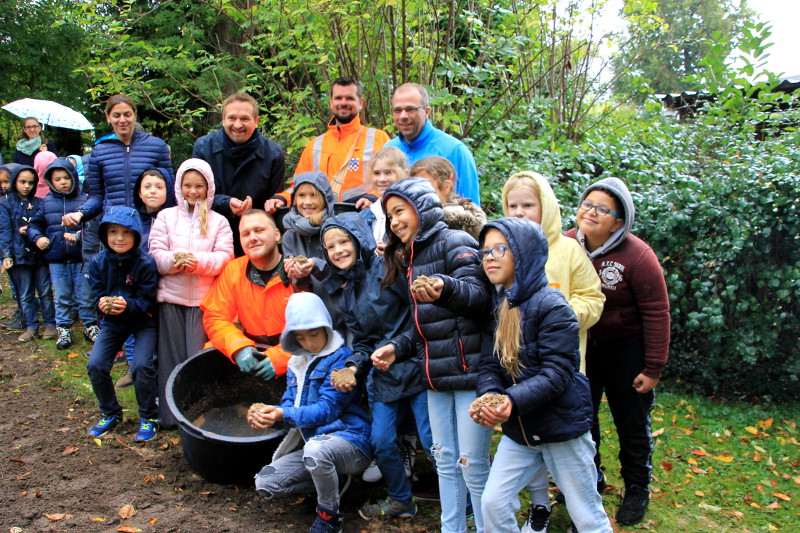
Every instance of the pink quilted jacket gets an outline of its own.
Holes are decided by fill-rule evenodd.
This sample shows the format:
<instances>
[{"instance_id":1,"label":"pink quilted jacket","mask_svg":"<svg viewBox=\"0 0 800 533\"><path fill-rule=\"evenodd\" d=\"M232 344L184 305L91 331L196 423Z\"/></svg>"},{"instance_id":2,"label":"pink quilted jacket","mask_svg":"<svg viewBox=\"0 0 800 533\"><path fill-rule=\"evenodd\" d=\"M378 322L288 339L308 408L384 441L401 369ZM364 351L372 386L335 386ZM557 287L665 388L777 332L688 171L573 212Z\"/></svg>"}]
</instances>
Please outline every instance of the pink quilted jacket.
<instances>
[{"instance_id":1,"label":"pink quilted jacket","mask_svg":"<svg viewBox=\"0 0 800 533\"><path fill-rule=\"evenodd\" d=\"M210 209L214 198L215 188L212 170L206 161L198 159L189 159L180 165L175 182L175 194L178 206L160 211L152 227L149 240L149 253L155 260L160 276L157 300L189 307L198 307L214 281L226 265L233 257L233 240L232 231L226 218ZM208 216L208 231L206 237L201 237L196 208L194 213L189 213L187 203L181 191L182 175L189 170L196 170L204 176L208 186L206 202L209 207ZM174 252L191 252L197 257L198 265L194 272L180 271L173 264Z\"/></svg>"}]
</instances>

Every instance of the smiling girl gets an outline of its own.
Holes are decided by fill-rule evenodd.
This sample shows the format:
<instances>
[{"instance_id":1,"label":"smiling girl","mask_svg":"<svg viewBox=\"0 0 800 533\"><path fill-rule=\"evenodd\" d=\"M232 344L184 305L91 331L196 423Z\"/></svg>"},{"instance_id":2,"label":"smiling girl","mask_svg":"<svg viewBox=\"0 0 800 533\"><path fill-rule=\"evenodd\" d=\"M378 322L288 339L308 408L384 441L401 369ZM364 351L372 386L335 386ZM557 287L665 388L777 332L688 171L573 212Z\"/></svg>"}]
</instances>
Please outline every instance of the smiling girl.
<instances>
[{"instance_id":1,"label":"smiling girl","mask_svg":"<svg viewBox=\"0 0 800 533\"><path fill-rule=\"evenodd\" d=\"M199 351L208 339L203 326L200 304L216 277L233 257L233 236L227 218L211 210L215 190L213 173L208 163L199 159L189 159L179 167L175 189L178 205L161 211L157 217L150 235L150 254L154 258L160 275L157 301L159 305L158 374L159 397L165 398L166 382L173 368ZM175 425L177 421L167 407L165 400L160 403L161 426Z\"/></svg>"}]
</instances>

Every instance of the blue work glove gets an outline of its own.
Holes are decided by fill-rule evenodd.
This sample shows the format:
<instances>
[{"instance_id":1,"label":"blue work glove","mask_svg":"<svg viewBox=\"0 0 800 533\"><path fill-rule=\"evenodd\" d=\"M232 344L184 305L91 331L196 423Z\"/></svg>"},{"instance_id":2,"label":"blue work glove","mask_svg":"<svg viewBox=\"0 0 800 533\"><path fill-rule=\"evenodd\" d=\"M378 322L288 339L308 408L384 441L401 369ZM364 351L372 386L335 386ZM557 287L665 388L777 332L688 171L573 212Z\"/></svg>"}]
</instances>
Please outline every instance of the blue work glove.
<instances>
[{"instance_id":1,"label":"blue work glove","mask_svg":"<svg viewBox=\"0 0 800 533\"><path fill-rule=\"evenodd\" d=\"M234 360L242 372L250 373L255 369L259 362L259 360L256 354L258 353L253 347L249 346L237 350L234 354Z\"/></svg>"},{"instance_id":2,"label":"blue work glove","mask_svg":"<svg viewBox=\"0 0 800 533\"><path fill-rule=\"evenodd\" d=\"M270 381L276 377L276 372L273 366L269 357L265 357L263 360L259 361L254 371L254 375L266 381Z\"/></svg>"}]
</instances>

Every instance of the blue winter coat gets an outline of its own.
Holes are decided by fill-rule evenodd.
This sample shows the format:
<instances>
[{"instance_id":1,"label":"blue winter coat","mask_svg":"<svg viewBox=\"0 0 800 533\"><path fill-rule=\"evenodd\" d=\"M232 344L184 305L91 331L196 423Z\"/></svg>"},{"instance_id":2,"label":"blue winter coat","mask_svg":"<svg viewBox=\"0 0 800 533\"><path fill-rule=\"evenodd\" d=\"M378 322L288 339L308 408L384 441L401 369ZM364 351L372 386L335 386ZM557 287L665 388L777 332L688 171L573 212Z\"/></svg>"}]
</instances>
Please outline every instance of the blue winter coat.
<instances>
[{"instance_id":1,"label":"blue winter coat","mask_svg":"<svg viewBox=\"0 0 800 533\"><path fill-rule=\"evenodd\" d=\"M323 236L329 228L338 228L348 233L355 246L357 258L353 267L346 271L334 267L326 253L326 259L331 269L331 275L325 282L329 289L340 289L343 295L341 299L348 329L352 337L353 356L347 361L358 366L357 381L362 382L373 367L370 357L373 352L404 332L412 332L409 294L405 279L401 277L391 287L381 290L381 282L385 275L384 260L375 254L376 243L370 229L360 215L355 213L344 213L326 221L321 232ZM372 385L375 401L390 402L417 394L425 389L421 382L417 362L410 360L392 365L388 371L373 372Z\"/></svg>"},{"instance_id":2,"label":"blue winter coat","mask_svg":"<svg viewBox=\"0 0 800 533\"><path fill-rule=\"evenodd\" d=\"M89 164L86 180L88 184L89 198L79 211L83 213L86 220L95 217L110 206L122 206L133 207L136 194L134 188L137 177L146 170L153 168L166 169L174 184L174 173L168 147L164 141L145 132L135 131L128 146L112 134L101 137L96 143Z\"/></svg>"},{"instance_id":3,"label":"blue winter coat","mask_svg":"<svg viewBox=\"0 0 800 533\"><path fill-rule=\"evenodd\" d=\"M420 303L412 297L412 315L415 325L415 346L423 381L427 387L436 390L475 390L481 353L480 349L482 324L487 320L491 302L490 287L478 260L476 240L464 231L447 229L440 201L432 185L423 178L407 178L391 185L386 191L382 200L385 213L387 199L394 195L403 198L413 206L419 218L418 232L410 246L406 281L409 286L420 275L443 279L444 285L440 298L434 303ZM409 336L402 336L393 342L396 348L398 360L403 360L414 353L408 343ZM387 235L391 232L390 221L387 216L386 227Z\"/></svg>"},{"instance_id":4,"label":"blue winter coat","mask_svg":"<svg viewBox=\"0 0 800 533\"><path fill-rule=\"evenodd\" d=\"M73 167L66 158L58 158L48 166L43 178L51 190L44 198L31 221L27 235L29 241L34 247L38 238L45 237L50 240L50 245L44 252L47 263L82 263L82 249L80 241L74 244L68 243L64 238L65 232L76 233L83 229L83 223L76 227L65 228L61 223L63 215L76 211L81 207L86 200L86 196L80 193L79 179ZM52 173L56 170L64 170L69 173L73 181L71 191L64 193L55 190L52 181Z\"/></svg>"},{"instance_id":5,"label":"blue winter coat","mask_svg":"<svg viewBox=\"0 0 800 533\"><path fill-rule=\"evenodd\" d=\"M40 265L45 264L44 255L27 239L18 231L21 227L30 225L31 220L35 214L42 200L34 195L38 181L38 176L32 166L19 165L12 170L9 193L0 200L0 252L3 258L11 258L17 265ZM34 176L33 188L29 199L25 200L21 199L16 190L15 184L17 177L24 169L32 172Z\"/></svg>"},{"instance_id":6,"label":"blue winter coat","mask_svg":"<svg viewBox=\"0 0 800 533\"><path fill-rule=\"evenodd\" d=\"M113 206L107 210L101 222L99 230L99 240L106 247L94 257L89 266L88 274L96 308L101 296L123 296L128 304L125 311L118 315L100 315L105 320L115 323L132 331L137 331L146 327L156 327L158 323L156 316L157 270L154 260L140 248L141 234L141 225L138 212L133 208L121 206ZM136 239L133 248L124 254L117 254L108 247L107 230L110 223L118 224L135 232Z\"/></svg>"},{"instance_id":7,"label":"blue winter coat","mask_svg":"<svg viewBox=\"0 0 800 533\"><path fill-rule=\"evenodd\" d=\"M158 211L148 212L139 194L141 183L144 177L144 170L138 177L135 183L133 203L139 213L142 226L141 241L140 247L145 251L149 251L149 236L152 225L158 214L162 210L166 208L173 207L177 205L175 194L174 180L170 176L168 170L159 168L157 170L163 174L166 180L166 202Z\"/></svg>"},{"instance_id":8,"label":"blue winter coat","mask_svg":"<svg viewBox=\"0 0 800 533\"><path fill-rule=\"evenodd\" d=\"M521 376L513 377L506 371L493 351L493 336L497 325L493 322L484 338L477 391L479 395L490 392L508 395L513 405L512 415L502 426L503 434L522 445L561 442L577 438L590 430L592 423L592 404L588 379L579 372L579 326L576 316L559 290L548 286L544 268L547 258L547 240L539 225L522 218L504 218L486 225L482 231L481 238L492 228L500 230L506 238L514 258L514 276L511 288L498 291L496 300L498 305L507 297L510 308L518 307L521 315L522 344L519 355Z\"/></svg>"}]
</instances>

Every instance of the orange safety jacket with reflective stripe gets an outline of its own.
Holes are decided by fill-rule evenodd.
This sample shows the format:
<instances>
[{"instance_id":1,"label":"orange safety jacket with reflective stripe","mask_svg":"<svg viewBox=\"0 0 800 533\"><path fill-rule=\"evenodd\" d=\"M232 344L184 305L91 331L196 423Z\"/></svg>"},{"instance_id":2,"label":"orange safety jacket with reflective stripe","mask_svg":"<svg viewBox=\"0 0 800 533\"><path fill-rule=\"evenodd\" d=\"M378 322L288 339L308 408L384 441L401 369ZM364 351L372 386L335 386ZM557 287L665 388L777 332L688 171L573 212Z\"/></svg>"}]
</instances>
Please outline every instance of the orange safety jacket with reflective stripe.
<instances>
[{"instance_id":1,"label":"orange safety jacket with reflective stripe","mask_svg":"<svg viewBox=\"0 0 800 533\"><path fill-rule=\"evenodd\" d=\"M368 193L372 189L366 167L373 154L390 140L386 131L361 125L360 116L357 115L349 124L338 125L333 117L328 124L329 131L316 137L306 145L294 172L295 176L303 172L320 171L327 175L332 184L334 176L342 167L355 142L355 146L347 163L347 171L337 201L344 201ZM276 195L282 197L289 204L294 184L293 182L287 191Z\"/></svg>"},{"instance_id":2,"label":"orange safety jacket with reflective stripe","mask_svg":"<svg viewBox=\"0 0 800 533\"><path fill-rule=\"evenodd\" d=\"M285 326L285 309L289 298L295 291L292 285L284 275L276 274L263 286L253 282L248 276L249 259L245 255L229 262L215 281L200 306L203 311L203 324L211 344L234 362L233 356L236 351L247 346L255 347L257 342L253 338L273 338L278 339ZM269 357L278 376L286 373L288 362L290 356L277 342L264 353ZM242 325L243 331L235 325L237 321Z\"/></svg>"}]
</instances>

